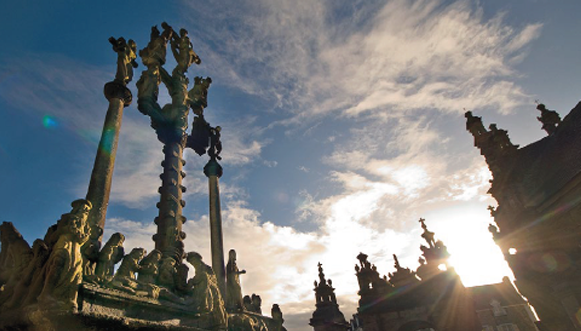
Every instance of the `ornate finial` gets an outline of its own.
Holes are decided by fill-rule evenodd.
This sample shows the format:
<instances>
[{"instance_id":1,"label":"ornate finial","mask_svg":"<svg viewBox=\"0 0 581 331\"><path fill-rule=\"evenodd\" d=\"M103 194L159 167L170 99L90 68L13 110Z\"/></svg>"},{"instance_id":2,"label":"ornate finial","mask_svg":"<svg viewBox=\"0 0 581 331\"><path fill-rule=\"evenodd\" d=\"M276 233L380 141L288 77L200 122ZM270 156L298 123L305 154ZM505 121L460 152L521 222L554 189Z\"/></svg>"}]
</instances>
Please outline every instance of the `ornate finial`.
<instances>
[{"instance_id":1,"label":"ornate finial","mask_svg":"<svg viewBox=\"0 0 581 331\"><path fill-rule=\"evenodd\" d=\"M490 215L493 217L495 217L496 213L497 213L497 209L493 206L489 205L486 209L490 211Z\"/></svg>"},{"instance_id":2,"label":"ornate finial","mask_svg":"<svg viewBox=\"0 0 581 331\"><path fill-rule=\"evenodd\" d=\"M546 131L548 135L553 134L556 130L557 126L562 122L559 115L556 111L552 110L547 110L545 104L539 103L536 108L541 112L541 116L536 118L543 124L542 129Z\"/></svg>"},{"instance_id":3,"label":"ornate finial","mask_svg":"<svg viewBox=\"0 0 581 331\"><path fill-rule=\"evenodd\" d=\"M116 39L110 36L109 41L113 45L113 49L118 55L117 66L117 70L115 78L115 81L123 85L124 86L132 80L133 74L133 68L137 68L139 64L135 61L136 57L136 44L131 38L128 42L122 37Z\"/></svg>"},{"instance_id":4,"label":"ornate finial","mask_svg":"<svg viewBox=\"0 0 581 331\"><path fill-rule=\"evenodd\" d=\"M420 217L419 223L421 223L421 227L422 227L424 231L421 236L423 238L424 238L430 247L434 247L435 245L434 232L429 231L425 223L425 219L421 218Z\"/></svg>"},{"instance_id":5,"label":"ornate finial","mask_svg":"<svg viewBox=\"0 0 581 331\"><path fill-rule=\"evenodd\" d=\"M394 263L395 268L399 270L400 268L401 270L401 266L395 253L394 255L393 253Z\"/></svg>"},{"instance_id":6,"label":"ornate finial","mask_svg":"<svg viewBox=\"0 0 581 331\"><path fill-rule=\"evenodd\" d=\"M318 264L318 268L319 274L320 284L326 284L325 276L323 272L322 264L319 261Z\"/></svg>"}]
</instances>

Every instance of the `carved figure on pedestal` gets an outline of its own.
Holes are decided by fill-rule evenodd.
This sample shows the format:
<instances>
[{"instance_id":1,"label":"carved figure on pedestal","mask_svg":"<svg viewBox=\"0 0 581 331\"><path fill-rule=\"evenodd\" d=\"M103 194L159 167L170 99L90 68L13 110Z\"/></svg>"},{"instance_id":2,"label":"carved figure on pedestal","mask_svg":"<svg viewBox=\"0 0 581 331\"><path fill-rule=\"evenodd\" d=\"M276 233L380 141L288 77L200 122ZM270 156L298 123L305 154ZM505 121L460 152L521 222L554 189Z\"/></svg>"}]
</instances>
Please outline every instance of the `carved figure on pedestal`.
<instances>
[{"instance_id":1,"label":"carved figure on pedestal","mask_svg":"<svg viewBox=\"0 0 581 331\"><path fill-rule=\"evenodd\" d=\"M122 37L116 39L110 36L109 41L113 46L113 50L118 54L117 66L117 70L115 78L115 81L123 85L125 85L131 81L133 77L133 68L137 68L138 66L137 62L135 61L136 57L136 44L131 38L128 42Z\"/></svg>"},{"instance_id":2,"label":"carved figure on pedestal","mask_svg":"<svg viewBox=\"0 0 581 331\"><path fill-rule=\"evenodd\" d=\"M227 284L226 285L226 306L229 311L239 311L243 309L242 294L239 275L247 273L245 270L239 270L236 263L236 253L234 249L229 250L229 260L226 269Z\"/></svg>"},{"instance_id":3,"label":"carved figure on pedestal","mask_svg":"<svg viewBox=\"0 0 581 331\"><path fill-rule=\"evenodd\" d=\"M134 248L130 253L123 258L121 264L110 283L111 286L118 289L126 291L130 293L135 294L138 287L136 273L140 271L141 267L139 263L144 256L146 252L143 248Z\"/></svg>"},{"instance_id":4,"label":"carved figure on pedestal","mask_svg":"<svg viewBox=\"0 0 581 331\"><path fill-rule=\"evenodd\" d=\"M223 300L219 289L217 280L212 268L204 263L200 254L193 252L187 253L187 261L195 268L195 276L189 280L188 285L193 288L193 302L189 303L193 305L195 310L203 314L209 314L216 325L225 325L227 322L227 316Z\"/></svg>"},{"instance_id":5,"label":"carved figure on pedestal","mask_svg":"<svg viewBox=\"0 0 581 331\"><path fill-rule=\"evenodd\" d=\"M220 133L221 129L220 125L215 128L211 128L210 131L210 147L207 152L211 159L216 159L221 160L222 158L218 155L221 153L222 149L222 144L220 138L221 134Z\"/></svg>"},{"instance_id":6,"label":"carved figure on pedestal","mask_svg":"<svg viewBox=\"0 0 581 331\"><path fill-rule=\"evenodd\" d=\"M176 262L173 258L170 257L162 259L159 269L158 279L157 280L157 284L171 290L175 290L175 276L177 272L176 266Z\"/></svg>"},{"instance_id":7,"label":"carved figure on pedestal","mask_svg":"<svg viewBox=\"0 0 581 331\"><path fill-rule=\"evenodd\" d=\"M548 110L545 105L541 103L537 105L537 109L541 112L541 116L536 118L543 124L542 129L546 131L549 136L554 133L557 127L561 122L561 118L557 112L553 110Z\"/></svg>"},{"instance_id":8,"label":"carved figure on pedestal","mask_svg":"<svg viewBox=\"0 0 581 331\"><path fill-rule=\"evenodd\" d=\"M193 46L188 36L188 31L182 28L179 32L179 37L175 33L172 35L172 39L170 43L171 49L177 63L175 70L181 73L184 74L193 63L200 64L201 61L197 54L193 51Z\"/></svg>"},{"instance_id":9,"label":"carved figure on pedestal","mask_svg":"<svg viewBox=\"0 0 581 331\"><path fill-rule=\"evenodd\" d=\"M501 150L506 151L504 150L514 149L518 148L518 145L513 145L510 140L508 136L508 134L506 130L498 129L496 125L497 124L490 124L489 129L491 130L493 143L497 150Z\"/></svg>"},{"instance_id":10,"label":"carved figure on pedestal","mask_svg":"<svg viewBox=\"0 0 581 331\"><path fill-rule=\"evenodd\" d=\"M262 314L261 306L262 302L261 297L258 295L253 293L251 297L252 307L252 311L259 314Z\"/></svg>"},{"instance_id":11,"label":"carved figure on pedestal","mask_svg":"<svg viewBox=\"0 0 581 331\"><path fill-rule=\"evenodd\" d=\"M424 238L430 247L434 247L435 245L434 232L429 231L425 223L425 219L421 218L420 217L419 221L421 224L421 226L424 231L421 236L423 238Z\"/></svg>"},{"instance_id":12,"label":"carved figure on pedestal","mask_svg":"<svg viewBox=\"0 0 581 331\"><path fill-rule=\"evenodd\" d=\"M38 298L39 307L45 308L53 308L69 310L76 310L77 306L76 300L78 293L78 288L82 281L83 273L83 259L81 253L81 247L88 239L90 235L90 227L87 221L88 214L93 205L87 200L81 199L73 202L71 213L64 215L61 220L60 235L58 240L49 256L44 268L45 277L42 290Z\"/></svg>"},{"instance_id":13,"label":"carved figure on pedestal","mask_svg":"<svg viewBox=\"0 0 581 331\"><path fill-rule=\"evenodd\" d=\"M99 253L98 261L95 272L95 275L100 281L105 282L110 281L113 276L114 270L114 266L123 259L125 253L124 252L123 244L125 239L124 235L120 233L114 233L107 242Z\"/></svg>"}]
</instances>

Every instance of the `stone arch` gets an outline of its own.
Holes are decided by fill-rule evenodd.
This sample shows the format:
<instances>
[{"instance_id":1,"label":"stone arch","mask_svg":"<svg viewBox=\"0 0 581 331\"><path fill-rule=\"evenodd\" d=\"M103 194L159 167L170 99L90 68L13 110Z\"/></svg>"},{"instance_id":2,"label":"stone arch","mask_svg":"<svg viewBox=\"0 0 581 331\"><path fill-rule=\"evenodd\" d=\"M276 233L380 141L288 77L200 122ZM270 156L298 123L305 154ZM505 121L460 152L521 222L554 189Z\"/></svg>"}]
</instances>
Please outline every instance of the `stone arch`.
<instances>
[{"instance_id":1,"label":"stone arch","mask_svg":"<svg viewBox=\"0 0 581 331\"><path fill-rule=\"evenodd\" d=\"M433 325L434 324L428 323L430 322L419 320L415 320L417 321L413 321L406 323L400 327L397 331L437 331Z\"/></svg>"}]
</instances>

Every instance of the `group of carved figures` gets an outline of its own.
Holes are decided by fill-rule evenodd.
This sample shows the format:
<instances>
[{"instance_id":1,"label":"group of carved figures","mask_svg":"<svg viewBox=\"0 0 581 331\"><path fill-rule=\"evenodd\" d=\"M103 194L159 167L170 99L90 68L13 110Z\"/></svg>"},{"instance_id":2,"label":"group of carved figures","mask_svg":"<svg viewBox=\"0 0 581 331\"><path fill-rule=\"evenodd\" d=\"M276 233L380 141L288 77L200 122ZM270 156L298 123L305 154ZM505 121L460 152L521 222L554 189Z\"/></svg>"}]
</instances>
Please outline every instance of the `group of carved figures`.
<instances>
[{"instance_id":1,"label":"group of carved figures","mask_svg":"<svg viewBox=\"0 0 581 331\"><path fill-rule=\"evenodd\" d=\"M77 306L77 298L80 284L85 281L138 295L162 298L193 307L193 311L212 314L217 319L226 320L225 306L219 290L217 279L210 266L206 265L199 254L194 252L188 253L186 259L195 269L195 276L186 283L188 268L183 264L176 266L173 259L163 259L160 251L154 250L147 255L143 248L135 248L125 256L123 246L124 236L119 233L114 233L98 254L98 261L91 268L82 252L82 246L87 242L91 231L86 219L92 206L88 200L78 200L72 203L72 211L61 216L60 220L48 230L44 238L35 240L31 248L12 224L5 221L0 227L1 239L0 262L0 309L6 310L30 307L37 307L45 309L75 310ZM117 262L122 262L115 273L113 268ZM181 275L184 284L176 283ZM87 274L86 270L95 270Z\"/></svg>"},{"instance_id":2,"label":"group of carved figures","mask_svg":"<svg viewBox=\"0 0 581 331\"><path fill-rule=\"evenodd\" d=\"M72 310L76 309L78 288L83 279L83 260L81 248L89 238L91 232L87 219L92 204L86 200L77 200L72 203L72 211L61 216L57 223L49 228L44 238L35 240L32 249L10 222L4 222L0 227L1 236L0 267L0 310L7 310L25 307L37 306L46 309L57 309Z\"/></svg>"},{"instance_id":3,"label":"group of carved figures","mask_svg":"<svg viewBox=\"0 0 581 331\"><path fill-rule=\"evenodd\" d=\"M419 245L423 256L419 258L420 265L415 272L409 269L401 266L396 255L393 255L394 260L395 272L391 273L386 276L380 277L376 266L370 263L366 254L360 253L357 257L360 263L355 265L355 269L360 289L359 295L364 296L368 296L385 295L397 288L408 286L413 284L430 278L440 272L439 266L443 265L447 265L447 258L450 257L446 247L441 240L435 240L435 234L427 229L424 218L420 218L421 227L424 231L421 236L426 241L429 246Z\"/></svg>"}]
</instances>

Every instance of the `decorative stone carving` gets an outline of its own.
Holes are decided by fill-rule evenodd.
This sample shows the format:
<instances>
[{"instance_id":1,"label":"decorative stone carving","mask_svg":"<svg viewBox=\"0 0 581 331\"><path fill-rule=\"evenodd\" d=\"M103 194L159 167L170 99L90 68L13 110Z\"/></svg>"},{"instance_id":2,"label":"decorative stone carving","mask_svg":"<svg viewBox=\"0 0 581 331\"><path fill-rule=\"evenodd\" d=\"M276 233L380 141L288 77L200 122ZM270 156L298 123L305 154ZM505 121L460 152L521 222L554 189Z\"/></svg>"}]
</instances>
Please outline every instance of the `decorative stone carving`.
<instances>
[{"instance_id":1,"label":"decorative stone carving","mask_svg":"<svg viewBox=\"0 0 581 331\"><path fill-rule=\"evenodd\" d=\"M147 256L141 260L137 280L139 283L150 284L155 284L158 274L159 270L158 265L162 257L161 251L154 249Z\"/></svg>"},{"instance_id":2,"label":"decorative stone carving","mask_svg":"<svg viewBox=\"0 0 581 331\"><path fill-rule=\"evenodd\" d=\"M144 256L146 252L143 248L134 248L130 253L123 258L121 264L110 283L111 286L118 289L134 294L136 294L136 290L138 289L138 285L136 275L141 269L139 262Z\"/></svg>"},{"instance_id":3,"label":"decorative stone carving","mask_svg":"<svg viewBox=\"0 0 581 331\"><path fill-rule=\"evenodd\" d=\"M189 105L192 109L193 113L198 116L203 114L203 110L207 107L207 100L208 90L213 80L209 77L204 78L197 76L194 79L194 85L192 89L188 93Z\"/></svg>"},{"instance_id":4,"label":"decorative stone carving","mask_svg":"<svg viewBox=\"0 0 581 331\"><path fill-rule=\"evenodd\" d=\"M3 222L0 226L0 241L1 245L0 254L0 286L7 283L11 279L18 279L23 269L29 264L33 257L33 253L30 247L11 222Z\"/></svg>"},{"instance_id":5,"label":"decorative stone carving","mask_svg":"<svg viewBox=\"0 0 581 331\"><path fill-rule=\"evenodd\" d=\"M553 110L548 110L545 105L541 103L537 105L537 109L541 112L541 116L536 118L543 124L542 129L546 131L549 136L554 133L557 127L561 122L561 118L557 112Z\"/></svg>"},{"instance_id":6,"label":"decorative stone carving","mask_svg":"<svg viewBox=\"0 0 581 331\"><path fill-rule=\"evenodd\" d=\"M236 261L236 253L234 249L229 250L229 259L228 263L226 267L226 307L228 311L240 311L243 309L242 294L239 275L247 273L245 270L239 270Z\"/></svg>"},{"instance_id":7,"label":"decorative stone carving","mask_svg":"<svg viewBox=\"0 0 581 331\"><path fill-rule=\"evenodd\" d=\"M189 280L188 284L193 290L192 300L190 303L195 311L197 311L204 315L208 315L213 322L217 325L227 325L227 315L224 303L219 289L217 280L211 267L205 264L202 260L201 255L195 252L191 252L187 254L187 261L195 268L195 276Z\"/></svg>"},{"instance_id":8,"label":"decorative stone carving","mask_svg":"<svg viewBox=\"0 0 581 331\"><path fill-rule=\"evenodd\" d=\"M60 233L59 238L52 250L44 267L44 271L45 277L42 290L38 298L39 307L53 309L76 310L77 304L78 286L81 284L83 275L83 261L81 253L81 246L88 240L90 233L90 229L89 225L86 221L90 210L92 206L90 202L83 199L72 202L72 211L61 219L61 225L58 230Z\"/></svg>"},{"instance_id":9,"label":"decorative stone carving","mask_svg":"<svg viewBox=\"0 0 581 331\"><path fill-rule=\"evenodd\" d=\"M193 63L200 64L201 61L197 54L193 51L193 46L188 36L188 31L182 28L179 32L179 36L174 33L172 35L172 39L170 43L170 46L177 63L175 70L180 71L178 72L184 74Z\"/></svg>"},{"instance_id":10,"label":"decorative stone carving","mask_svg":"<svg viewBox=\"0 0 581 331\"><path fill-rule=\"evenodd\" d=\"M117 70L115 78L115 81L123 85L125 85L131 81L133 76L133 68L137 68L138 66L137 62L135 61L136 57L136 44L131 38L128 42L122 37L116 39L110 36L109 41L113 46L113 50L118 54L117 66Z\"/></svg>"},{"instance_id":11,"label":"decorative stone carving","mask_svg":"<svg viewBox=\"0 0 581 331\"><path fill-rule=\"evenodd\" d=\"M107 242L99 253L98 260L95 272L97 279L103 282L111 281L114 271L114 266L123 259L124 255L124 250L123 245L125 238L123 234L119 233L114 233Z\"/></svg>"}]
</instances>

